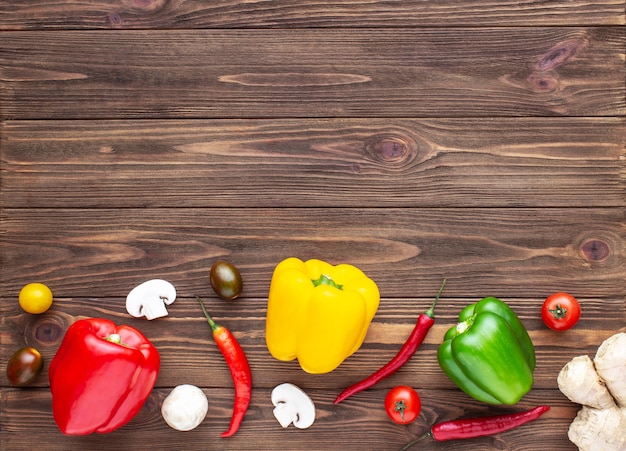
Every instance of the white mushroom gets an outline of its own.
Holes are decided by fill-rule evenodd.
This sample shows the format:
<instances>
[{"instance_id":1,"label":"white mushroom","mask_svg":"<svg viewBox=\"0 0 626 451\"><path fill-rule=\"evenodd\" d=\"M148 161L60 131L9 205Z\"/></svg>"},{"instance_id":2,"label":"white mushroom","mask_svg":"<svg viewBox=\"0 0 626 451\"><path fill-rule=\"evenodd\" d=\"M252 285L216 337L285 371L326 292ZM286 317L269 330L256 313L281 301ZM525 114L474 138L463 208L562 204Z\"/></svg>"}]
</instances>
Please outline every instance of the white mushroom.
<instances>
[{"instance_id":1,"label":"white mushroom","mask_svg":"<svg viewBox=\"0 0 626 451\"><path fill-rule=\"evenodd\" d=\"M189 431L197 427L205 418L208 411L208 401L206 396L202 390L196 386L188 384L176 386L165 399L162 405L161 412L164 419L169 426L176 430L183 431Z\"/></svg>"},{"instance_id":2,"label":"white mushroom","mask_svg":"<svg viewBox=\"0 0 626 451\"><path fill-rule=\"evenodd\" d=\"M176 292L175 288L170 282L160 279L153 279L142 283L131 290L127 296L126 301L126 308L129 314L135 317L140 317L144 316L149 320L161 317L167 316L168 312L165 306L172 304L176 298Z\"/></svg>"},{"instance_id":3,"label":"white mushroom","mask_svg":"<svg viewBox=\"0 0 626 451\"><path fill-rule=\"evenodd\" d=\"M315 419L315 405L309 396L298 387L289 383L284 383L274 388L271 395L272 402L275 407L273 411L274 415L284 429L293 423L296 428L304 429L310 427L313 423Z\"/></svg>"}]
</instances>

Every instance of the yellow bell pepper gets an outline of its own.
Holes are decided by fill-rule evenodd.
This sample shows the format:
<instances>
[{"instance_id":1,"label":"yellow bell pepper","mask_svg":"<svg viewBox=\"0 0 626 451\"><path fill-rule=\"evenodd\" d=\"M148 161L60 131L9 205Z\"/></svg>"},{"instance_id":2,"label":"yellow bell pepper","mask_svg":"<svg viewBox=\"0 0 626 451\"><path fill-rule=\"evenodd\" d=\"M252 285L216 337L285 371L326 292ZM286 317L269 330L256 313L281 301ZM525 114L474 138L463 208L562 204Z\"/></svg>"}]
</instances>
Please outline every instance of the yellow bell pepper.
<instances>
[{"instance_id":1,"label":"yellow bell pepper","mask_svg":"<svg viewBox=\"0 0 626 451\"><path fill-rule=\"evenodd\" d=\"M360 270L352 265L342 264L335 266L320 260L314 259L304 262L297 258L287 258L277 265L273 274L269 291L266 324L266 342L271 355L282 362L297 359L302 369L309 373L318 374L330 372L336 368L348 357L358 350L363 342L370 324L378 308L380 295L377 285Z\"/></svg>"}]
</instances>

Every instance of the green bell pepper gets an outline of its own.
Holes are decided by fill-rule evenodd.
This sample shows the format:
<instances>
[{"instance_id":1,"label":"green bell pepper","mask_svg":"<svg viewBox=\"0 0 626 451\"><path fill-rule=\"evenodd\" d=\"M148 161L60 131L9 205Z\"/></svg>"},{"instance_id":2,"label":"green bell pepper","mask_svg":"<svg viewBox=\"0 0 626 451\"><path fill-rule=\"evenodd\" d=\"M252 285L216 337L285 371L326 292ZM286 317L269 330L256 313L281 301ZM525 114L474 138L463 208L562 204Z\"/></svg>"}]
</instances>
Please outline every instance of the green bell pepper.
<instances>
[{"instance_id":1,"label":"green bell pepper","mask_svg":"<svg viewBox=\"0 0 626 451\"><path fill-rule=\"evenodd\" d=\"M448 330L438 350L438 362L445 374L460 388L466 393L477 400L491 404L515 404L532 388L535 365L535 353L533 344L528 333L520 320L512 309L502 301L494 297L487 297L464 308L459 315L459 323Z\"/></svg>"}]
</instances>

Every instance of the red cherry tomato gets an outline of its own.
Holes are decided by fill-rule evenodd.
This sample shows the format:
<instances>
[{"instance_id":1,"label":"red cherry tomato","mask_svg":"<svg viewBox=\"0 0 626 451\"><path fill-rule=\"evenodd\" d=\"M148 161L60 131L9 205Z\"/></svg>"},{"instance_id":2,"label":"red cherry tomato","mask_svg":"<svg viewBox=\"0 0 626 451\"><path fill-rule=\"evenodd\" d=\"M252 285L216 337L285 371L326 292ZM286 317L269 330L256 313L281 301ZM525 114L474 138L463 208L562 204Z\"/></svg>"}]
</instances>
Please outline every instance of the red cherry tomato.
<instances>
[{"instance_id":1,"label":"red cherry tomato","mask_svg":"<svg viewBox=\"0 0 626 451\"><path fill-rule=\"evenodd\" d=\"M421 401L419 396L415 390L408 386L397 386L389 391L385 399L385 410L392 421L399 424L408 424L414 421L418 418L421 408Z\"/></svg>"},{"instance_id":2,"label":"red cherry tomato","mask_svg":"<svg viewBox=\"0 0 626 451\"><path fill-rule=\"evenodd\" d=\"M559 292L551 295L544 301L542 308L542 318L545 325L551 329L558 331L563 331L572 327L578 322L581 312L580 306L577 300L570 294L563 292Z\"/></svg>"}]
</instances>

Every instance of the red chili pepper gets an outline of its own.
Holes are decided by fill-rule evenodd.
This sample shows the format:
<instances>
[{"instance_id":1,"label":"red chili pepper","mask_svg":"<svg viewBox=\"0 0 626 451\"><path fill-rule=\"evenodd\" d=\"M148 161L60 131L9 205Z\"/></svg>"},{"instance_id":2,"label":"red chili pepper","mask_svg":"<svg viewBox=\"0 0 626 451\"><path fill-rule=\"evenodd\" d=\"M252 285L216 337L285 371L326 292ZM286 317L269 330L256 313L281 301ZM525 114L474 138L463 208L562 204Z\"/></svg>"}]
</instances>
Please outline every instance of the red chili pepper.
<instances>
[{"instance_id":1,"label":"red chili pepper","mask_svg":"<svg viewBox=\"0 0 626 451\"><path fill-rule=\"evenodd\" d=\"M406 444L400 451L405 451L427 436L431 436L435 441L446 441L460 439L466 439L492 435L498 433L508 431L538 418L551 408L546 405L541 405L529 410L517 413L498 415L480 418L461 419L439 423L432 427L431 431Z\"/></svg>"},{"instance_id":2,"label":"red chili pepper","mask_svg":"<svg viewBox=\"0 0 626 451\"><path fill-rule=\"evenodd\" d=\"M197 297L206 318L212 330L214 340L225 359L231 373L235 391L235 401L229 429L221 434L221 437L230 437L236 433L242 421L250 403L252 387L252 376L248 361L243 350L234 336L229 330L218 324L216 324L206 310L200 298Z\"/></svg>"},{"instance_id":3,"label":"red chili pepper","mask_svg":"<svg viewBox=\"0 0 626 451\"><path fill-rule=\"evenodd\" d=\"M399 351L387 364L371 375L347 388L337 396L334 402L336 404L359 392L370 388L385 378L390 376L398 370L411 358L425 338L428 332L435 322L434 317L434 308L445 286L446 280L445 278L431 307L424 313L420 314L412 332Z\"/></svg>"}]
</instances>

